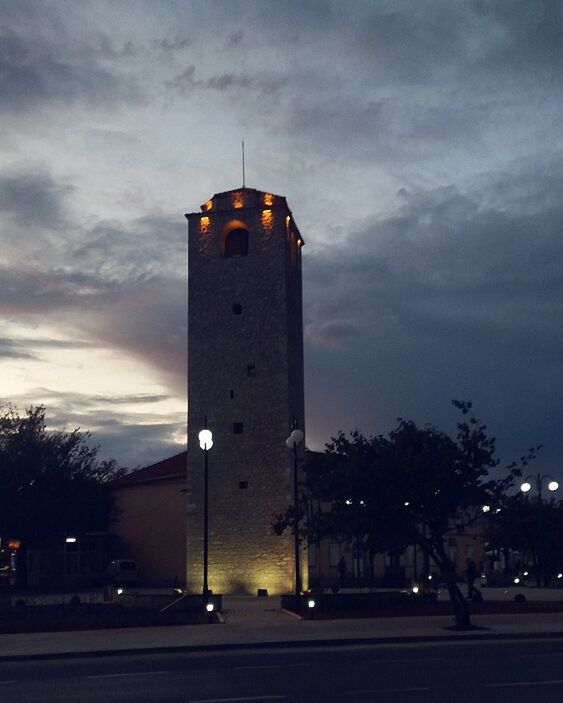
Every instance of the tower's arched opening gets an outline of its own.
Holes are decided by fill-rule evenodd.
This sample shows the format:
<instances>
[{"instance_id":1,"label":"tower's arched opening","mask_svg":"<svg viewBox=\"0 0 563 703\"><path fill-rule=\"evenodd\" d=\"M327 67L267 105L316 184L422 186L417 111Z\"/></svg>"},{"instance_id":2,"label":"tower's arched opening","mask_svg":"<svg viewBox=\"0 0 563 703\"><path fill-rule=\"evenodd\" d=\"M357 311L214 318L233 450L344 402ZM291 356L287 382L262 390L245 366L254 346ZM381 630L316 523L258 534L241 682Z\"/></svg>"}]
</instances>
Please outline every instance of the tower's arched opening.
<instances>
[{"instance_id":1,"label":"tower's arched opening","mask_svg":"<svg viewBox=\"0 0 563 703\"><path fill-rule=\"evenodd\" d=\"M224 251L225 258L229 258L239 256L248 256L249 238L249 233L247 229L241 228L235 228L230 231L225 238Z\"/></svg>"}]
</instances>

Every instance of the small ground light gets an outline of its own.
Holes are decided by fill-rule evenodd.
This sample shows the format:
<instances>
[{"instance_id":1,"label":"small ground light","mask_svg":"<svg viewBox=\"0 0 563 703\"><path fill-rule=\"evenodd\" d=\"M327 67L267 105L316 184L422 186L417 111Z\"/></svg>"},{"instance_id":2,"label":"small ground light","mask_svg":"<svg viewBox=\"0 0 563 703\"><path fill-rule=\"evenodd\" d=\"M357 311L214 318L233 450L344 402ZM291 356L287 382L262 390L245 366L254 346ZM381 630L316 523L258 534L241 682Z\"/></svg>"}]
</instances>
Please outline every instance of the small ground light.
<instances>
[{"instance_id":1,"label":"small ground light","mask_svg":"<svg viewBox=\"0 0 563 703\"><path fill-rule=\"evenodd\" d=\"M528 576L529 574L529 572L528 571L524 571L523 574L524 576Z\"/></svg>"},{"instance_id":2,"label":"small ground light","mask_svg":"<svg viewBox=\"0 0 563 703\"><path fill-rule=\"evenodd\" d=\"M563 579L563 573L559 572L561 573L558 573L557 578L559 579Z\"/></svg>"},{"instance_id":3,"label":"small ground light","mask_svg":"<svg viewBox=\"0 0 563 703\"><path fill-rule=\"evenodd\" d=\"M315 600L313 599L309 599L307 602L308 609L309 608L314 608L316 604Z\"/></svg>"},{"instance_id":4,"label":"small ground light","mask_svg":"<svg viewBox=\"0 0 563 703\"><path fill-rule=\"evenodd\" d=\"M117 594L119 595L123 594L123 588L118 588L117 590Z\"/></svg>"},{"instance_id":5,"label":"small ground light","mask_svg":"<svg viewBox=\"0 0 563 703\"><path fill-rule=\"evenodd\" d=\"M515 577L513 581L516 584L520 583L520 579L519 577Z\"/></svg>"},{"instance_id":6,"label":"small ground light","mask_svg":"<svg viewBox=\"0 0 563 703\"><path fill-rule=\"evenodd\" d=\"M211 613L214 609L214 604L212 603L207 603L205 607L207 612Z\"/></svg>"},{"instance_id":7,"label":"small ground light","mask_svg":"<svg viewBox=\"0 0 563 703\"><path fill-rule=\"evenodd\" d=\"M432 575L429 574L427 577L428 580L432 580Z\"/></svg>"},{"instance_id":8,"label":"small ground light","mask_svg":"<svg viewBox=\"0 0 563 703\"><path fill-rule=\"evenodd\" d=\"M554 491L558 490L559 486L558 482L554 480L553 480L548 483L548 490L553 491Z\"/></svg>"},{"instance_id":9,"label":"small ground light","mask_svg":"<svg viewBox=\"0 0 563 703\"><path fill-rule=\"evenodd\" d=\"M414 585L412 588L412 592L415 594L418 594L420 589L418 585Z\"/></svg>"}]
</instances>

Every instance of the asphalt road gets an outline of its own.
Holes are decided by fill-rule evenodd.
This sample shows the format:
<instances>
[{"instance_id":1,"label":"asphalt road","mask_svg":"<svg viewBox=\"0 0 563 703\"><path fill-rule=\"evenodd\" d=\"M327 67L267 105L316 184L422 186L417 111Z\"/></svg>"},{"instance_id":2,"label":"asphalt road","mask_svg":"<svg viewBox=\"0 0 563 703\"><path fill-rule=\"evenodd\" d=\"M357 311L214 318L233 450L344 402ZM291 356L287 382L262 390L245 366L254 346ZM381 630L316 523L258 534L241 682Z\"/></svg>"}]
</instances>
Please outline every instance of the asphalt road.
<instances>
[{"instance_id":1,"label":"asphalt road","mask_svg":"<svg viewBox=\"0 0 563 703\"><path fill-rule=\"evenodd\" d=\"M563 640L540 640L373 646L327 647L218 653L138 655L0 663L0 703L88 703L102 701L106 703L245 703L279 701L311 703L387 701L402 703L457 703L552 702L563 700Z\"/></svg>"}]
</instances>

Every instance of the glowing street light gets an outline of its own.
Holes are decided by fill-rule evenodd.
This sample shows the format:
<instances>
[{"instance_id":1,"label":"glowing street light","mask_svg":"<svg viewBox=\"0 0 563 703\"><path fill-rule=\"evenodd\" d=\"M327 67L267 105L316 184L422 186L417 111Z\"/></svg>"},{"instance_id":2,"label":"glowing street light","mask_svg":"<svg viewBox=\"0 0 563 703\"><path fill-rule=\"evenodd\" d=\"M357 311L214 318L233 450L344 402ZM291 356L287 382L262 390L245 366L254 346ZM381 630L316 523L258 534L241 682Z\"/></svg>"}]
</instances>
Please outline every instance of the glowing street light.
<instances>
[{"instance_id":1,"label":"glowing street light","mask_svg":"<svg viewBox=\"0 0 563 703\"><path fill-rule=\"evenodd\" d=\"M206 597L209 591L208 584L208 493L208 451L213 446L212 433L207 427L207 419L205 416L204 421L204 429L199 432L198 436L200 448L204 451L204 533L203 566L203 596Z\"/></svg>"},{"instance_id":2,"label":"glowing street light","mask_svg":"<svg viewBox=\"0 0 563 703\"><path fill-rule=\"evenodd\" d=\"M542 475L538 473L534 476L532 475L528 476L520 486L520 490L524 493L529 493L535 485L540 503L542 499L542 484L547 481L547 489L551 492L557 491L560 484L549 475Z\"/></svg>"},{"instance_id":3,"label":"glowing street light","mask_svg":"<svg viewBox=\"0 0 563 703\"><path fill-rule=\"evenodd\" d=\"M298 515L299 506L298 481L298 471L297 446L304 438L304 434L302 430L295 428L286 440L286 445L288 449L292 450L293 454L293 500L295 512L294 537L295 565L295 596L298 598L301 592L300 558L299 524Z\"/></svg>"}]
</instances>

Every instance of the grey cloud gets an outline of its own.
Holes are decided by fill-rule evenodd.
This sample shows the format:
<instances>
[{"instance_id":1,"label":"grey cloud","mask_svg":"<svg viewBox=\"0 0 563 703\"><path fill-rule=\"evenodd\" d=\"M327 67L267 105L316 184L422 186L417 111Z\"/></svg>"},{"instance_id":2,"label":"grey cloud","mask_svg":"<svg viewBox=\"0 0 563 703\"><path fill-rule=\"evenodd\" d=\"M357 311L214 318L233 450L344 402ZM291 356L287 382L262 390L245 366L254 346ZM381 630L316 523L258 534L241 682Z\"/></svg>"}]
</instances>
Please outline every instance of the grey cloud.
<instances>
[{"instance_id":1,"label":"grey cloud","mask_svg":"<svg viewBox=\"0 0 563 703\"><path fill-rule=\"evenodd\" d=\"M153 41L153 47L170 53L177 53L189 48L192 46L192 40L188 37L175 36L173 39L167 38Z\"/></svg>"},{"instance_id":2,"label":"grey cloud","mask_svg":"<svg viewBox=\"0 0 563 703\"><path fill-rule=\"evenodd\" d=\"M53 228L58 227L65 223L66 217L65 210L66 200L73 190L71 186L55 181L46 171L36 170L31 171L7 173L0 176L0 212L8 213L24 226L30 224Z\"/></svg>"},{"instance_id":3,"label":"grey cloud","mask_svg":"<svg viewBox=\"0 0 563 703\"><path fill-rule=\"evenodd\" d=\"M504 3L491 0L475 0L473 6L476 15L488 25L491 42L485 59L488 66L521 71L532 75L537 79L552 79L559 80L561 67L563 63L563 47L560 39L563 34L563 7L558 0L537 0L532 3Z\"/></svg>"},{"instance_id":4,"label":"grey cloud","mask_svg":"<svg viewBox=\"0 0 563 703\"><path fill-rule=\"evenodd\" d=\"M234 32L233 32L228 35L226 43L227 47L232 48L240 46L243 42L244 38L244 30L240 29Z\"/></svg>"},{"instance_id":5,"label":"grey cloud","mask_svg":"<svg viewBox=\"0 0 563 703\"><path fill-rule=\"evenodd\" d=\"M25 36L8 27L2 27L0 31L0 111L15 112L28 110L45 103L85 100L92 107L105 106L119 102L138 102L141 98L141 91L137 84L116 73L112 73L89 55L81 57L65 56L61 50L66 46L53 37L52 43L42 43Z\"/></svg>"},{"instance_id":6,"label":"grey cloud","mask_svg":"<svg viewBox=\"0 0 563 703\"><path fill-rule=\"evenodd\" d=\"M0 406L10 403L21 409L38 404L38 398L46 405L48 427L53 428L80 429L91 434L89 445L99 447L99 458L115 458L120 465L134 467L142 456L144 466L185 450L187 444L178 443L178 437L184 436L187 424L187 413L174 413L157 420L152 413L128 412L122 405L159 402L169 397L161 395L145 396L136 395L113 398L75 393L61 393L53 389L38 388L30 390L27 394L9 398L0 397ZM100 405L105 406L102 414Z\"/></svg>"},{"instance_id":7,"label":"grey cloud","mask_svg":"<svg viewBox=\"0 0 563 703\"><path fill-rule=\"evenodd\" d=\"M38 357L23 347L19 341L11 338L0 338L0 359L37 359Z\"/></svg>"},{"instance_id":8,"label":"grey cloud","mask_svg":"<svg viewBox=\"0 0 563 703\"><path fill-rule=\"evenodd\" d=\"M548 175L525 194L518 195L526 173L497 174L504 194L512 190L511 208L506 209L484 185L479 193L461 195L455 187L410 193L396 216L375 220L340 246L317 253L305 263L306 350L309 402L328 406L338 397L339 417L361 418L363 431L386 431L398 415L444 424L452 421L448 398L471 398L484 418L493 418L501 452L519 451L542 442L547 446L538 465L547 469L563 450L563 441L555 426L563 423L561 359L563 355L563 241L561 237L563 209L556 197L563 166L555 161L545 165ZM311 439L323 440L338 430L336 414L312 414L308 424ZM358 334L334 339L329 330L337 328L344 322ZM527 169L528 182L534 182L535 164ZM332 380L327 390L319 385L326 377Z\"/></svg>"},{"instance_id":9,"label":"grey cloud","mask_svg":"<svg viewBox=\"0 0 563 703\"><path fill-rule=\"evenodd\" d=\"M9 337L0 338L0 357L9 358L34 359L38 361L41 357L40 351L52 349L58 350L63 349L81 349L90 348L94 346L92 342L77 340L62 340L42 338Z\"/></svg>"},{"instance_id":10,"label":"grey cloud","mask_svg":"<svg viewBox=\"0 0 563 703\"><path fill-rule=\"evenodd\" d=\"M286 78L263 75L252 76L239 73L226 72L213 75L207 78L196 77L196 69L195 65L189 65L172 80L168 82L167 86L182 95L186 95L195 90L208 90L221 93L238 90L247 91L252 91L262 94L272 94L280 90L287 82Z\"/></svg>"}]
</instances>

